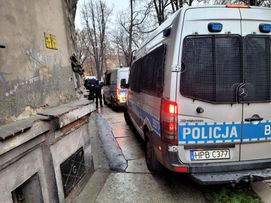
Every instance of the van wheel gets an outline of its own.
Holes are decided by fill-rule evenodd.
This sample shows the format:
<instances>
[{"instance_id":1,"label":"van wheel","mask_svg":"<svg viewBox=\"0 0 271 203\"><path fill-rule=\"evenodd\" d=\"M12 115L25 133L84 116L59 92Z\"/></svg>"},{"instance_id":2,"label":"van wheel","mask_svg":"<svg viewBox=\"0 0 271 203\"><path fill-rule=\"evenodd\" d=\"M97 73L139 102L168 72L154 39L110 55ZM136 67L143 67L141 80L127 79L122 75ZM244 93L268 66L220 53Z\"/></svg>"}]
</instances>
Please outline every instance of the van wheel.
<instances>
[{"instance_id":1,"label":"van wheel","mask_svg":"<svg viewBox=\"0 0 271 203\"><path fill-rule=\"evenodd\" d=\"M125 108L124 111L124 116L126 123L126 124L130 126L131 124L131 120L129 115L127 111L127 108Z\"/></svg>"},{"instance_id":2,"label":"van wheel","mask_svg":"<svg viewBox=\"0 0 271 203\"><path fill-rule=\"evenodd\" d=\"M115 110L115 105L113 99L114 98L111 98L110 107L113 109L111 110Z\"/></svg>"},{"instance_id":3,"label":"van wheel","mask_svg":"<svg viewBox=\"0 0 271 203\"><path fill-rule=\"evenodd\" d=\"M105 96L103 96L103 100L105 105L108 105L107 100L106 102Z\"/></svg>"},{"instance_id":4,"label":"van wheel","mask_svg":"<svg viewBox=\"0 0 271 203\"><path fill-rule=\"evenodd\" d=\"M145 153L145 157L147 166L150 171L155 172L161 172L162 167L160 163L157 159L155 154L154 147L152 143L149 138L150 136L149 137L149 132L146 133L146 137L145 146L146 146Z\"/></svg>"}]
</instances>

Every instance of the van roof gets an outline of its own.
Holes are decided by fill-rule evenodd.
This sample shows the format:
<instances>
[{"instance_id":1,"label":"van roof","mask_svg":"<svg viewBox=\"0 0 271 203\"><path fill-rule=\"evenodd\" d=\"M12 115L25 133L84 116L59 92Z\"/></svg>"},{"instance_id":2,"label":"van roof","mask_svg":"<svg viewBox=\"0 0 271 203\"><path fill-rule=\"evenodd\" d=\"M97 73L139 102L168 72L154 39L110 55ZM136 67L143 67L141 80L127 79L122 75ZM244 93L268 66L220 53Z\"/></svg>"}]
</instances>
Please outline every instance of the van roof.
<instances>
[{"instance_id":1,"label":"van roof","mask_svg":"<svg viewBox=\"0 0 271 203\"><path fill-rule=\"evenodd\" d=\"M211 5L206 6L196 6L184 7L180 9L168 17L168 19L161 24L157 29L153 31L141 45L137 50L136 52L138 52L140 50L147 44L156 36L162 32L167 28L171 26L176 17L178 17L182 11L184 12L187 10L194 9L211 8L226 8L226 5ZM252 8L253 9L270 10L271 12L271 8L264 7L250 6L250 8L242 8L244 9L248 9ZM235 8L227 8L230 9L237 9Z\"/></svg>"},{"instance_id":2,"label":"van roof","mask_svg":"<svg viewBox=\"0 0 271 203\"><path fill-rule=\"evenodd\" d=\"M117 67L119 68L115 68L113 69L107 70L107 72L118 71L118 70L121 71L128 71L129 69L129 67Z\"/></svg>"}]
</instances>

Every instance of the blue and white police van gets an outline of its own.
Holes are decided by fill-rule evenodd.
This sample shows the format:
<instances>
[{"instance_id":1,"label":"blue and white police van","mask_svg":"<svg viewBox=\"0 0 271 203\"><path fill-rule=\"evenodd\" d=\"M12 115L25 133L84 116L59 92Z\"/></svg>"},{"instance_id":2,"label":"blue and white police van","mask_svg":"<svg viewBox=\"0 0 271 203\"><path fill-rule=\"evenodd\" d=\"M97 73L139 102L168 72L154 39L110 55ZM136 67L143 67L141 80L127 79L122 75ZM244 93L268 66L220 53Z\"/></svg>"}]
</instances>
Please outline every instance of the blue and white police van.
<instances>
[{"instance_id":1,"label":"blue and white police van","mask_svg":"<svg viewBox=\"0 0 271 203\"><path fill-rule=\"evenodd\" d=\"M112 108L122 106L125 104L127 96L127 90L125 87L128 81L129 73L129 67L117 67L119 68L112 69L105 72L104 82L103 93L103 99L105 104L110 104Z\"/></svg>"},{"instance_id":2,"label":"blue and white police van","mask_svg":"<svg viewBox=\"0 0 271 203\"><path fill-rule=\"evenodd\" d=\"M184 173L190 173L194 180L202 184L235 183L242 181L257 181L271 178L271 34L271 9L238 5L194 7L183 8L175 13L152 33L149 37L135 53L134 58L130 72L128 97L124 113L125 118L128 124L133 124L146 143L146 162L149 169L154 171L159 170L161 165L173 171Z\"/></svg>"}]
</instances>

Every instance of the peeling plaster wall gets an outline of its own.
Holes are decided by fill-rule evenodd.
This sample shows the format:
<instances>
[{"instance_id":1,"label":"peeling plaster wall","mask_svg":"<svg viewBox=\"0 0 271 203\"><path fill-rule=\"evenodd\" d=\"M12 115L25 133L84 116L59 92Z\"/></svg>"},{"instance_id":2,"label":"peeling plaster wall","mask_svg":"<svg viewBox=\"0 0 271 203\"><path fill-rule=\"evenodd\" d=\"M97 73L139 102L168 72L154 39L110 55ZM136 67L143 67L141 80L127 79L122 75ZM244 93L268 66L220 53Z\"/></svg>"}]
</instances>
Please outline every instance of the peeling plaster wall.
<instances>
[{"instance_id":1,"label":"peeling plaster wall","mask_svg":"<svg viewBox=\"0 0 271 203\"><path fill-rule=\"evenodd\" d=\"M75 85L75 78L71 68L69 58L73 51L73 23L68 22L72 17L76 0L69 1L65 0L11 0L7 1L0 1L0 45L4 45L7 48L0 48L0 125L14 120L28 108L37 109L41 107L56 106L62 103L66 103L76 98ZM57 50L49 49L45 48L44 32L52 34L56 36ZM73 2L73 9L70 8L70 2Z\"/></svg>"}]
</instances>

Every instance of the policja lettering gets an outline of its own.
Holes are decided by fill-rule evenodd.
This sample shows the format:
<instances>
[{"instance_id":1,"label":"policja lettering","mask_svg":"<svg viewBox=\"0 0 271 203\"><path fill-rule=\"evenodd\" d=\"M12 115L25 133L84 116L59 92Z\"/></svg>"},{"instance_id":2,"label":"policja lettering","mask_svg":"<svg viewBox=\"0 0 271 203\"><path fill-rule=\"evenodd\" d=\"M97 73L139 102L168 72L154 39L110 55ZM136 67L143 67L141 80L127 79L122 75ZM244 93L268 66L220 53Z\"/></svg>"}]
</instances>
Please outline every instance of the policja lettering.
<instances>
[{"instance_id":1,"label":"policja lettering","mask_svg":"<svg viewBox=\"0 0 271 203\"><path fill-rule=\"evenodd\" d=\"M183 127L182 133L183 137L183 139L186 139L192 137L193 140L203 140L222 139L220 138L227 139L238 138L238 134L237 131L236 126L227 126L223 127L224 129L218 126L212 127L213 126L209 126L205 127Z\"/></svg>"}]
</instances>

